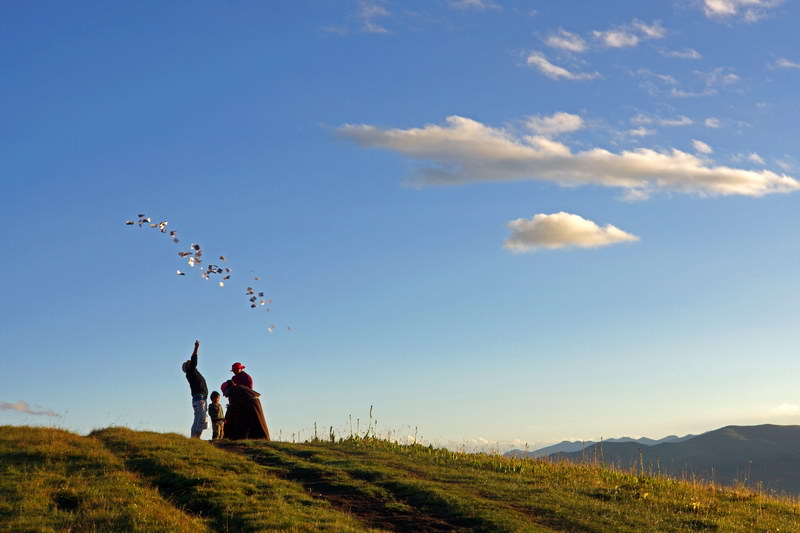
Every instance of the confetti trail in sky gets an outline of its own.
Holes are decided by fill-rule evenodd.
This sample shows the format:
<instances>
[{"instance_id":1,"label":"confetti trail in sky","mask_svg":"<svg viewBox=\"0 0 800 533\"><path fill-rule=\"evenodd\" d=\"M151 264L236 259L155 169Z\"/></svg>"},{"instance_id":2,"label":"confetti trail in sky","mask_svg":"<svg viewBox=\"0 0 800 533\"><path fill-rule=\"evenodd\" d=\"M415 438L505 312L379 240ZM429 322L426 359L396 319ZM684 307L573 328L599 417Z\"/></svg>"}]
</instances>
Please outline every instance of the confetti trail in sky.
<instances>
[{"instance_id":1,"label":"confetti trail in sky","mask_svg":"<svg viewBox=\"0 0 800 533\"><path fill-rule=\"evenodd\" d=\"M233 269L229 267L222 267L212 264L203 267L203 251L200 244L193 243L188 251L179 251L178 256L186 261L187 265L191 268L199 267L198 271L201 278L208 280L215 276L222 277L218 282L220 288L226 287L225 281L231 279ZM160 233L167 235L175 244L180 242L176 236L178 231L172 230L167 233L168 220L155 223L145 214L139 214L136 220L129 220L124 223L129 226L137 225L141 227L158 229ZM268 301L272 305L272 299L265 298L265 291L257 291L248 286L245 292L250 309L257 309L259 304L264 307ZM270 334L277 328L273 323L266 329ZM186 272L177 269L175 273L179 276L186 276ZM228 258L221 254L218 259L222 262L227 262ZM260 277L254 277L254 281L260 281ZM287 331L292 331L292 328L287 326ZM266 312L270 312L270 308L266 308Z\"/></svg>"}]
</instances>

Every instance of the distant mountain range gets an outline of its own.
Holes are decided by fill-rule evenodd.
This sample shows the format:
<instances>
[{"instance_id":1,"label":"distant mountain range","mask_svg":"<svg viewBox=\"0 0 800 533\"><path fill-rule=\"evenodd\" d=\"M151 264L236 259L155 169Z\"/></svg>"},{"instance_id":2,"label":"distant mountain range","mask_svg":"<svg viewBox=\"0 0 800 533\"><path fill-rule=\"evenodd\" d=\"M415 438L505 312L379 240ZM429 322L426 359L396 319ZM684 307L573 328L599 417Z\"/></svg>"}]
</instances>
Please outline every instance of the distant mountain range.
<instances>
[{"instance_id":1,"label":"distant mountain range","mask_svg":"<svg viewBox=\"0 0 800 533\"><path fill-rule=\"evenodd\" d=\"M761 486L764 490L800 494L800 426L768 425L754 426L728 426L696 436L689 436L677 440L667 437L651 445L632 439L619 439L615 442L611 440L570 451L566 450L548 454L549 459L566 460L575 462L594 461L636 470L643 466L646 472L662 472L673 477L716 481L723 484L743 483L752 487ZM561 443L550 448L561 446L568 448L567 443ZM544 448L530 454L541 452Z\"/></svg>"},{"instance_id":2,"label":"distant mountain range","mask_svg":"<svg viewBox=\"0 0 800 533\"><path fill-rule=\"evenodd\" d=\"M506 457L522 457L539 458L561 453L570 453L579 452L595 444L600 444L594 441L565 441L549 446L530 451L514 449L502 455ZM681 437L671 435L658 440L645 437L637 439L626 437L604 440L603 443L637 443L642 445L651 446L668 442L681 442L696 436L691 434Z\"/></svg>"}]
</instances>

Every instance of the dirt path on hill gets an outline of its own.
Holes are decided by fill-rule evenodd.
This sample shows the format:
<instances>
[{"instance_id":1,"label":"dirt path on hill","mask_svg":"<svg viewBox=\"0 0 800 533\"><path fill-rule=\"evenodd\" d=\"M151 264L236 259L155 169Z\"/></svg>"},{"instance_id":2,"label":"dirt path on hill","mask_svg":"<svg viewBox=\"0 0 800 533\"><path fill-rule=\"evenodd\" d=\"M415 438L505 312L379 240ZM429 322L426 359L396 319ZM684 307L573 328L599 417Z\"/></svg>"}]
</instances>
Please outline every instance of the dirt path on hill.
<instances>
[{"instance_id":1,"label":"dirt path on hill","mask_svg":"<svg viewBox=\"0 0 800 533\"><path fill-rule=\"evenodd\" d=\"M338 510L354 515L368 527L400 532L434 532L475 530L476 524L463 522L453 517L438 517L423 512L407 502L399 502L407 505L399 505L395 502L376 499L344 485L331 478L325 471L306 465L295 463L278 450L272 449L255 449L233 442L214 443L222 449L243 455L256 463L279 470L272 472L289 480L301 483L312 496L327 501ZM342 469L340 475L348 475Z\"/></svg>"},{"instance_id":2,"label":"dirt path on hill","mask_svg":"<svg viewBox=\"0 0 800 533\"><path fill-rule=\"evenodd\" d=\"M473 490L454 480L439 478L434 482L445 485L451 483L460 485L459 490L468 492L477 500L489 500L493 505L507 509L509 513L516 513L527 518L531 523L555 532L584 533L597 533L598 530L584 524L558 516L555 511L539 506L524 506L505 503L483 493L479 490ZM379 461L382 465L396 470L411 478L424 482L431 482L430 473L415 467L405 462L388 459ZM339 456L346 460L353 457L349 454L340 450L330 449L325 449L326 454ZM311 454L305 450L285 450L284 453L307 459ZM351 477L368 481L371 478L362 476L355 472L350 472ZM469 529L474 530L475 524Z\"/></svg>"}]
</instances>

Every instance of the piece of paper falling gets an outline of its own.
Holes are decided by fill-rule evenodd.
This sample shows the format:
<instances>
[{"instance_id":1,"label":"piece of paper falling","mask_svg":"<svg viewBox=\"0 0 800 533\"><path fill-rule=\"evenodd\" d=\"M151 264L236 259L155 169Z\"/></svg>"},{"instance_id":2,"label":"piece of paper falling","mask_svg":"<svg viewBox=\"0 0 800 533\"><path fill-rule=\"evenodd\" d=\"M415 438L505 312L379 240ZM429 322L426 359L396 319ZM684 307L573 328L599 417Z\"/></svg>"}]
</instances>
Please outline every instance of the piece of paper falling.
<instances>
[{"instance_id":1,"label":"piece of paper falling","mask_svg":"<svg viewBox=\"0 0 800 533\"><path fill-rule=\"evenodd\" d=\"M134 221L130 220L124 222L125 225L137 225L158 229L162 234L167 234L174 243L179 243L176 230L167 231L168 221L153 223L151 219L144 214L138 214L138 220ZM190 251L178 252L179 256L187 260L187 264L191 267L199 266L202 262L203 253L199 244L193 243L190 247ZM208 265L208 268L200 267L200 276L208 280L212 274L225 274L218 283L221 288L225 286L224 280L230 280L232 269L228 267L223 269L215 265ZM272 303L272 299L265 299L265 293L261 291L257 292L251 287L247 287L246 294L251 308L257 308L259 303L264 308L266 312L270 312L270 308L266 307L267 303ZM272 334L278 327L271 323L267 331ZM180 270L176 270L176 275L186 276L186 273ZM226 256L220 255L219 260L223 262L228 261ZM254 276L254 281L260 281L260 277ZM292 327L287 325L287 331L292 331Z\"/></svg>"}]
</instances>

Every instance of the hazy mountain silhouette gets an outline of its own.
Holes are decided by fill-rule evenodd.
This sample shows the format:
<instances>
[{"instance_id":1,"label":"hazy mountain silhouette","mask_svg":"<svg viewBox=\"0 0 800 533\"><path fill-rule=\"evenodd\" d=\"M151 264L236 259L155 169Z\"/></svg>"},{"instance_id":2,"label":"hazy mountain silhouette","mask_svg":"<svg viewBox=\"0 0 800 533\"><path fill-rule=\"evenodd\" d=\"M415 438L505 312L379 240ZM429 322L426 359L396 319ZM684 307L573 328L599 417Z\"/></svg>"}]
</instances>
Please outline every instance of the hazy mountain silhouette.
<instances>
[{"instance_id":1,"label":"hazy mountain silhouette","mask_svg":"<svg viewBox=\"0 0 800 533\"><path fill-rule=\"evenodd\" d=\"M730 484L741 482L749 486L763 485L763 489L800 494L800 426L781 426L768 424L756 426L728 426L679 442L665 442L649 446L634 442L610 442L596 443L580 451L554 453L549 457L577 461L595 460L627 468L632 467L638 469L642 461L645 471L660 472L676 477L684 476Z\"/></svg>"},{"instance_id":2,"label":"hazy mountain silhouette","mask_svg":"<svg viewBox=\"0 0 800 533\"><path fill-rule=\"evenodd\" d=\"M565 441L549 446L526 452L525 450L514 449L503 454L505 457L523 457L538 458L560 453L568 453L579 452L597 443L594 441ZM650 446L667 442L680 442L694 437L696 435L687 435L683 437L679 437L675 435L671 435L660 439L652 439L644 437L637 439L626 437L604 440L603 443L618 443L631 442L643 445Z\"/></svg>"}]
</instances>

